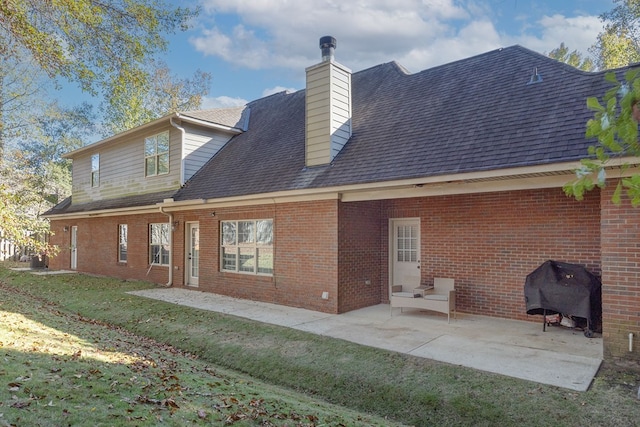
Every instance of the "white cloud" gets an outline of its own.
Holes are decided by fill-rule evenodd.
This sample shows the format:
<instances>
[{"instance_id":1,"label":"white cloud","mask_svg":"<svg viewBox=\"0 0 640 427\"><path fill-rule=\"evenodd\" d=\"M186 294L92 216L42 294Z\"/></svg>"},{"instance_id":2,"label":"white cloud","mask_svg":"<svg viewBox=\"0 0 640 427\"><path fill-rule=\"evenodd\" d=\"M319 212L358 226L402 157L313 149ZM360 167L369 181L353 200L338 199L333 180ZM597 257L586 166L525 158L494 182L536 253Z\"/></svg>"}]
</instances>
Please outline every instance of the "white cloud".
<instances>
[{"instance_id":1,"label":"white cloud","mask_svg":"<svg viewBox=\"0 0 640 427\"><path fill-rule=\"evenodd\" d=\"M284 0L206 0L203 9L213 15L214 26L202 31L201 36L191 38L192 44L202 53L219 57L235 65L254 69L283 68L300 70L320 60L319 37L331 34L339 40L335 58L356 71L380 63L411 56L415 49L421 49L440 37L455 37L457 32L454 24L470 20L469 9L460 6L457 0L398 0L392 3L385 0L339 1L331 0L288 1ZM239 18L225 28L224 18L236 14Z\"/></svg>"},{"instance_id":2,"label":"white cloud","mask_svg":"<svg viewBox=\"0 0 640 427\"><path fill-rule=\"evenodd\" d=\"M201 109L227 108L241 106L245 105L249 101L236 97L220 96L218 97L205 97L204 96Z\"/></svg>"},{"instance_id":3,"label":"white cloud","mask_svg":"<svg viewBox=\"0 0 640 427\"><path fill-rule=\"evenodd\" d=\"M460 29L456 35L435 39L432 43L416 46L409 52L396 60L412 72L417 72L422 70L431 66L450 62L482 53L504 46L501 42L500 36L490 22L486 20L475 21Z\"/></svg>"},{"instance_id":4,"label":"white cloud","mask_svg":"<svg viewBox=\"0 0 640 427\"><path fill-rule=\"evenodd\" d=\"M577 50L584 54L588 54L588 49L595 43L597 34L602 31L603 25L597 16L590 16L566 17L562 15L554 15L552 16L545 16L538 22L542 30L542 36L538 38L529 37L525 39L531 49L548 52L558 47L562 41L572 50Z\"/></svg>"},{"instance_id":5,"label":"white cloud","mask_svg":"<svg viewBox=\"0 0 640 427\"><path fill-rule=\"evenodd\" d=\"M286 92L294 92L298 90L299 89L292 88L288 88L280 86L275 86L277 87L269 88L265 89L262 94L263 97L269 96L278 93L285 91Z\"/></svg>"},{"instance_id":6,"label":"white cloud","mask_svg":"<svg viewBox=\"0 0 640 427\"><path fill-rule=\"evenodd\" d=\"M317 40L324 35L331 35L337 38L336 60L356 71L381 63L396 60L413 72L513 44L519 44L542 53L551 51L563 42L571 49L586 53L602 26L597 16L583 16L569 17L557 14L535 19L531 7L524 10L506 4L499 10L488 0L370 0L349 1L329 0L203 0L205 16L213 20L210 27L191 39L191 43L203 54L216 56L233 65L251 69L289 69L301 74L304 68L321 60ZM498 17L506 23L505 13L513 11L510 33L496 28ZM522 20L514 25L516 17Z\"/></svg>"}]
</instances>

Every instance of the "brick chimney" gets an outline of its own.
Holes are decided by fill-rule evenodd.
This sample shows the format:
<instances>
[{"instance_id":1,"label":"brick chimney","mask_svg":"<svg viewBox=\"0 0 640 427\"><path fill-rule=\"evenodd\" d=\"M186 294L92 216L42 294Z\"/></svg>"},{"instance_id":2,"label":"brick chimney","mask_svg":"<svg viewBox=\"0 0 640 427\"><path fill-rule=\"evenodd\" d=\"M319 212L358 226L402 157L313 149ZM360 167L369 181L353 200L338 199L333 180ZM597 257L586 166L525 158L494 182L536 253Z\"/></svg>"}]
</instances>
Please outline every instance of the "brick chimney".
<instances>
[{"instance_id":1,"label":"brick chimney","mask_svg":"<svg viewBox=\"0 0 640 427\"><path fill-rule=\"evenodd\" d=\"M351 136L351 116L352 112L351 97L351 70L334 61L334 53L336 46L336 39L330 36L320 37L320 46L322 53L322 60L319 64L306 68L306 145L305 156L306 166L316 166L329 164L341 150Z\"/></svg>"}]
</instances>

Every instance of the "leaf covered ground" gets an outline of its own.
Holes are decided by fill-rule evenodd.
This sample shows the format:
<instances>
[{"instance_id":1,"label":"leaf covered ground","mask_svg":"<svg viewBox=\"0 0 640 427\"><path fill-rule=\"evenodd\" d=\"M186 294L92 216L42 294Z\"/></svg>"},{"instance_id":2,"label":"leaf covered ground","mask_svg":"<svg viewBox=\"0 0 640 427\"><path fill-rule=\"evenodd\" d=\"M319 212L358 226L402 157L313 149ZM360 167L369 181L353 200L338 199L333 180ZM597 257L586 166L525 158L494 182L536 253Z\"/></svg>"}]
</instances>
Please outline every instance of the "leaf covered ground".
<instances>
[{"instance_id":1,"label":"leaf covered ground","mask_svg":"<svg viewBox=\"0 0 640 427\"><path fill-rule=\"evenodd\" d=\"M62 426L129 425L136 426L159 425L224 425L297 426L388 425L390 421L358 413L257 381L247 376L216 367L178 348L130 332L122 328L66 311L44 299L0 283L0 426Z\"/></svg>"},{"instance_id":2,"label":"leaf covered ground","mask_svg":"<svg viewBox=\"0 0 640 427\"><path fill-rule=\"evenodd\" d=\"M0 268L0 426L77 425L164 425L391 426L395 423L419 426L445 425L458 426L632 426L640 419L640 402L636 396L640 380L637 371L605 365L588 391L583 393L511 378L222 314L134 296L126 292L150 287L154 285L77 274L40 276Z\"/></svg>"}]
</instances>

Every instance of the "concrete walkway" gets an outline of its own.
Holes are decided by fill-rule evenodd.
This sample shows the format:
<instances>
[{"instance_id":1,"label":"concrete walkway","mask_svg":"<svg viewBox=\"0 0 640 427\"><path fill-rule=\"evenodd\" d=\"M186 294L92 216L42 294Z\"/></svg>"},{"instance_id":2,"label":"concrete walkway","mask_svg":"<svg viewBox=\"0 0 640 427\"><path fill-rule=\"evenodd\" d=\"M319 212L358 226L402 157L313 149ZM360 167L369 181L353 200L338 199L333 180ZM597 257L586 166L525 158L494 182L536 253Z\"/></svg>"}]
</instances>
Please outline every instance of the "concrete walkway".
<instances>
[{"instance_id":1,"label":"concrete walkway","mask_svg":"<svg viewBox=\"0 0 640 427\"><path fill-rule=\"evenodd\" d=\"M131 292L135 295L232 315L350 341L369 346L376 347L536 382L579 391L587 391L602 361L602 337L598 334L593 338L586 338L581 330L573 330L562 327L548 327L546 332L542 332L542 323L515 321L458 313L457 319L447 324L446 316L412 309L394 309L392 316L389 304L382 304L338 315L334 315L296 308L232 298L215 294L178 288L161 288Z\"/></svg>"}]
</instances>

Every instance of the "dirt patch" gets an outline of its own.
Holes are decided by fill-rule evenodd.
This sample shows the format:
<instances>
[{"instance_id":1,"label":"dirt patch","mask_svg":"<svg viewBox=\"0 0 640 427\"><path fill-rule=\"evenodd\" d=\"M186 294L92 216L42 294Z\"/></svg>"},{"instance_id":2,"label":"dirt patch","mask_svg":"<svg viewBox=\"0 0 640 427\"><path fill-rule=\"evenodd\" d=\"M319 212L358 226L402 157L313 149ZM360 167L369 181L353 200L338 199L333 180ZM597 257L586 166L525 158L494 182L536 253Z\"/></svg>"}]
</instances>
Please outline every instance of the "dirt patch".
<instances>
[{"instance_id":1,"label":"dirt patch","mask_svg":"<svg viewBox=\"0 0 640 427\"><path fill-rule=\"evenodd\" d=\"M603 362L596 376L596 381L604 383L610 388L616 388L625 389L630 392L637 393L640 386L640 365L636 364L631 364L627 362L623 363L613 361L615 362Z\"/></svg>"}]
</instances>

